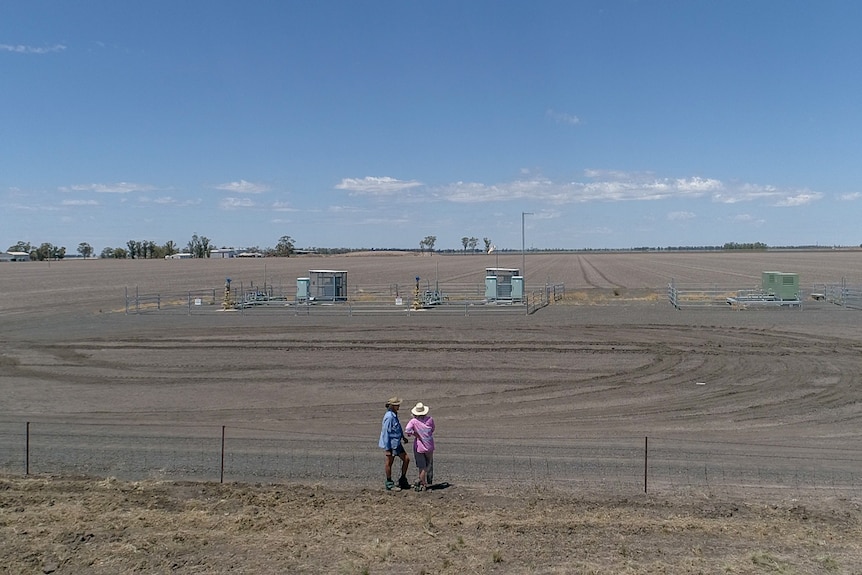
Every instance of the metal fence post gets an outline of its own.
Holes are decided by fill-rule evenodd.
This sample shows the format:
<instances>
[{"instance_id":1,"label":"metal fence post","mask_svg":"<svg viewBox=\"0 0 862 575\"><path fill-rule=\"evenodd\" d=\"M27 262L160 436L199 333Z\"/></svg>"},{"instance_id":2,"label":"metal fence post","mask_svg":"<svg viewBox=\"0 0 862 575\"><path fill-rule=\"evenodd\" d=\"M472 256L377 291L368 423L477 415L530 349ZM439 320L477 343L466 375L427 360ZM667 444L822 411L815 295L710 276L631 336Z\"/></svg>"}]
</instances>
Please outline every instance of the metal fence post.
<instances>
[{"instance_id":1,"label":"metal fence post","mask_svg":"<svg viewBox=\"0 0 862 575\"><path fill-rule=\"evenodd\" d=\"M224 467L225 445L225 427L223 424L221 432L221 452L220 475L220 483L223 483L224 475Z\"/></svg>"},{"instance_id":2,"label":"metal fence post","mask_svg":"<svg viewBox=\"0 0 862 575\"><path fill-rule=\"evenodd\" d=\"M647 492L648 483L647 485L648 477L648 437L645 436L644 449L644 493L648 493Z\"/></svg>"},{"instance_id":3,"label":"metal fence post","mask_svg":"<svg viewBox=\"0 0 862 575\"><path fill-rule=\"evenodd\" d=\"M25 441L25 475L29 475L29 470L30 448L30 422L28 421L26 422Z\"/></svg>"}]
</instances>

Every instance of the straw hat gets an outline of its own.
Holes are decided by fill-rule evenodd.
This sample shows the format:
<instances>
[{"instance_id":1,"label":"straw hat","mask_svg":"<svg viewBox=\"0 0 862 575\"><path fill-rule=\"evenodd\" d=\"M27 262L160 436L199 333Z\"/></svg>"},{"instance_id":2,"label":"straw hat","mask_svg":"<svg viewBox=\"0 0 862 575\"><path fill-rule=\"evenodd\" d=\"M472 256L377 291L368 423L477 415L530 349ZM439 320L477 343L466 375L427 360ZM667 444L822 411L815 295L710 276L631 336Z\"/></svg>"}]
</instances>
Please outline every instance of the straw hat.
<instances>
[{"instance_id":1,"label":"straw hat","mask_svg":"<svg viewBox=\"0 0 862 575\"><path fill-rule=\"evenodd\" d=\"M402 403L402 399L396 396L394 396L387 400L386 405L387 408L394 405L394 406L398 406Z\"/></svg>"},{"instance_id":2,"label":"straw hat","mask_svg":"<svg viewBox=\"0 0 862 575\"><path fill-rule=\"evenodd\" d=\"M416 416L422 416L427 415L430 409L429 406L425 405L421 402L419 402L412 408L411 413Z\"/></svg>"}]
</instances>

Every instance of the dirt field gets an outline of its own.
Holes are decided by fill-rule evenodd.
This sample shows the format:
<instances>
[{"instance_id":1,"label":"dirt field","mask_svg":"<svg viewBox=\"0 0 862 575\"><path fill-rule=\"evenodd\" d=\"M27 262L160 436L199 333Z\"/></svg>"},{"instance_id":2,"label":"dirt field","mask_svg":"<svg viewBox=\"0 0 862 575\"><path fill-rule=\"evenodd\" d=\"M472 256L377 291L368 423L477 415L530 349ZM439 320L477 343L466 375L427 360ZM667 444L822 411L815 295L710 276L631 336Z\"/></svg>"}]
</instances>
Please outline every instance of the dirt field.
<instances>
[{"instance_id":1,"label":"dirt field","mask_svg":"<svg viewBox=\"0 0 862 575\"><path fill-rule=\"evenodd\" d=\"M527 255L527 286L564 282L567 298L533 314L465 315L434 313L373 315L264 313L125 314L125 290L176 292L223 287L224 279L289 286L310 269L348 269L352 287L411 284L414 276L481 285L485 267L521 267L521 256L353 256L245 261L85 261L0 264L0 424L42 423L249 426L312 436L338 446L358 447L372 459L384 399L394 394L431 405L437 425L446 488L423 493L382 491L382 471L360 474L352 484L339 481L252 483L75 477L50 469L26 478L11 464L0 481L0 572L110 573L127 572L229 573L862 573L862 518L860 486L862 399L858 376L862 334L861 312L809 300L799 310L674 310L662 295L668 281L752 288L759 284L761 271L799 272L803 288L824 282L861 282L858 251L744 254L645 254ZM646 494L590 479L582 489L568 482L515 483L482 462L483 453L574 445L645 436L759 447L781 454L783 448L816 452L833 475L852 478L838 487L821 479L803 487L726 485L719 489L668 484Z\"/></svg>"}]
</instances>

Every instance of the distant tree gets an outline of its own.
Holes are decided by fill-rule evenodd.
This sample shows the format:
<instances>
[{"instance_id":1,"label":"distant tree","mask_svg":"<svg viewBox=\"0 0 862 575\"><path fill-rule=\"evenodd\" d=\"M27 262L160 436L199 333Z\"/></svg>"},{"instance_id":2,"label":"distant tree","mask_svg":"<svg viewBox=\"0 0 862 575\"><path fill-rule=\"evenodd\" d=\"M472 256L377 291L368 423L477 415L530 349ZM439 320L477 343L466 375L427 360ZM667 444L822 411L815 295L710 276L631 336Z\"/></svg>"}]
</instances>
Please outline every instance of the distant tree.
<instances>
[{"instance_id":1,"label":"distant tree","mask_svg":"<svg viewBox=\"0 0 862 575\"><path fill-rule=\"evenodd\" d=\"M195 257L195 254L198 248L199 240L199 236L195 232L189 242L188 241L187 248L188 252L192 254L192 257Z\"/></svg>"},{"instance_id":2,"label":"distant tree","mask_svg":"<svg viewBox=\"0 0 862 575\"><path fill-rule=\"evenodd\" d=\"M159 245L154 242L149 242L149 257L155 259L163 259L165 255L165 250L163 246Z\"/></svg>"},{"instance_id":3,"label":"distant tree","mask_svg":"<svg viewBox=\"0 0 862 575\"><path fill-rule=\"evenodd\" d=\"M475 252L478 243L478 239L474 237L470 237L468 241L469 248L473 251Z\"/></svg>"},{"instance_id":4,"label":"distant tree","mask_svg":"<svg viewBox=\"0 0 862 575\"><path fill-rule=\"evenodd\" d=\"M293 239L289 236L285 235L280 238L276 246L275 251L275 255L279 257L289 257L295 253L295 247Z\"/></svg>"},{"instance_id":5,"label":"distant tree","mask_svg":"<svg viewBox=\"0 0 862 575\"><path fill-rule=\"evenodd\" d=\"M9 247L7 251L11 252L15 251L16 252L25 252L29 254L34 250L29 242L20 241L14 245Z\"/></svg>"},{"instance_id":6,"label":"distant tree","mask_svg":"<svg viewBox=\"0 0 862 575\"><path fill-rule=\"evenodd\" d=\"M113 258L118 259L127 259L129 255L127 249L120 247L118 247L113 249Z\"/></svg>"},{"instance_id":7,"label":"distant tree","mask_svg":"<svg viewBox=\"0 0 862 575\"><path fill-rule=\"evenodd\" d=\"M435 243L437 239L436 236L431 235L424 237L424 239L420 241L420 250L422 250L423 246L428 248L426 249L433 253Z\"/></svg>"},{"instance_id":8,"label":"distant tree","mask_svg":"<svg viewBox=\"0 0 862 575\"><path fill-rule=\"evenodd\" d=\"M84 258L88 258L92 256L94 252L93 247L89 243L85 242L80 242L77 251Z\"/></svg>"},{"instance_id":9,"label":"distant tree","mask_svg":"<svg viewBox=\"0 0 862 575\"><path fill-rule=\"evenodd\" d=\"M163 256L169 256L177 253L177 248L175 243L171 239L162 246L164 252Z\"/></svg>"},{"instance_id":10,"label":"distant tree","mask_svg":"<svg viewBox=\"0 0 862 575\"><path fill-rule=\"evenodd\" d=\"M490 251L492 243L490 238L484 236L483 240L485 248L486 253Z\"/></svg>"},{"instance_id":11,"label":"distant tree","mask_svg":"<svg viewBox=\"0 0 862 575\"><path fill-rule=\"evenodd\" d=\"M471 239L466 236L465 236L461 238L461 240L464 252L466 253L467 249L470 240Z\"/></svg>"},{"instance_id":12,"label":"distant tree","mask_svg":"<svg viewBox=\"0 0 862 575\"><path fill-rule=\"evenodd\" d=\"M188 249L194 258L204 258L209 257L210 247L210 239L204 236L198 236L196 232L188 244Z\"/></svg>"},{"instance_id":13,"label":"distant tree","mask_svg":"<svg viewBox=\"0 0 862 575\"><path fill-rule=\"evenodd\" d=\"M723 249L728 250L764 250L768 248L767 244L761 242L747 243L728 242L723 245Z\"/></svg>"},{"instance_id":14,"label":"distant tree","mask_svg":"<svg viewBox=\"0 0 862 575\"><path fill-rule=\"evenodd\" d=\"M100 258L105 259L114 257L114 248L110 247L104 247L100 254Z\"/></svg>"},{"instance_id":15,"label":"distant tree","mask_svg":"<svg viewBox=\"0 0 862 575\"><path fill-rule=\"evenodd\" d=\"M44 242L37 248L31 252L31 258L40 261L55 259L56 260L65 258L66 248L62 246L54 246L52 243Z\"/></svg>"},{"instance_id":16,"label":"distant tree","mask_svg":"<svg viewBox=\"0 0 862 575\"><path fill-rule=\"evenodd\" d=\"M36 260L41 261L51 259L54 251L54 247L51 243L47 243L42 243L39 247L34 250Z\"/></svg>"}]
</instances>

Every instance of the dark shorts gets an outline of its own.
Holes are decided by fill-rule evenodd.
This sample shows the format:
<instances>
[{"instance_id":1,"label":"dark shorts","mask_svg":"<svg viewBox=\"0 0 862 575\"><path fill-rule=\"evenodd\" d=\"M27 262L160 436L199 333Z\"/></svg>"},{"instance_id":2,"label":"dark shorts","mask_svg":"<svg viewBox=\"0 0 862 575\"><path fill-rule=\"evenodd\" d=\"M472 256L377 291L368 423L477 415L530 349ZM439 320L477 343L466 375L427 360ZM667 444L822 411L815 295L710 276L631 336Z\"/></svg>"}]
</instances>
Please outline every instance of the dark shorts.
<instances>
[{"instance_id":1,"label":"dark shorts","mask_svg":"<svg viewBox=\"0 0 862 575\"><path fill-rule=\"evenodd\" d=\"M395 456L400 456L405 453L405 451L403 445L399 442L398 446L393 450L386 450L386 453Z\"/></svg>"},{"instance_id":2,"label":"dark shorts","mask_svg":"<svg viewBox=\"0 0 862 575\"><path fill-rule=\"evenodd\" d=\"M432 458L433 453L425 453L415 452L414 457L415 463L418 469L424 469L431 466Z\"/></svg>"}]
</instances>

